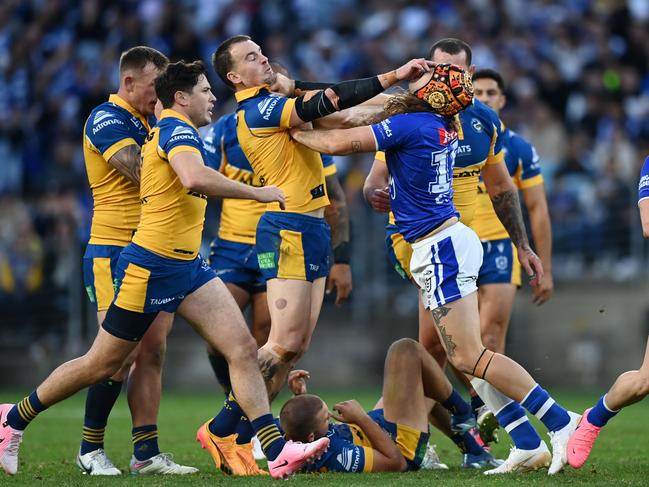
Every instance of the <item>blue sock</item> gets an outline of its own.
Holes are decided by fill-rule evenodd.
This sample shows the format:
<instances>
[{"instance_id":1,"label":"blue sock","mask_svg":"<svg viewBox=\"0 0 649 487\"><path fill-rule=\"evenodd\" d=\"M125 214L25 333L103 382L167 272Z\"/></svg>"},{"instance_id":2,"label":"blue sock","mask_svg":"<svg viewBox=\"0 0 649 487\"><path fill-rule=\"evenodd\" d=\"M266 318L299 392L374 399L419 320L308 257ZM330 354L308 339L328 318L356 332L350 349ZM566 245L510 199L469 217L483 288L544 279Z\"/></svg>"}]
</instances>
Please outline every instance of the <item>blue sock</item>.
<instances>
[{"instance_id":1,"label":"blue sock","mask_svg":"<svg viewBox=\"0 0 649 487\"><path fill-rule=\"evenodd\" d=\"M595 406L590 410L588 414L587 419L590 423L598 427L602 427L606 425L608 421L616 415L620 410L614 411L607 407L605 400L606 394L599 399L599 400Z\"/></svg>"},{"instance_id":2,"label":"blue sock","mask_svg":"<svg viewBox=\"0 0 649 487\"><path fill-rule=\"evenodd\" d=\"M237 444L246 444L250 442L255 433L250 422L246 416L242 416L237 424L235 432L238 434L236 441Z\"/></svg>"},{"instance_id":3,"label":"blue sock","mask_svg":"<svg viewBox=\"0 0 649 487\"><path fill-rule=\"evenodd\" d=\"M541 438L529 421L523 408L517 402L513 401L496 413L496 417L499 423L509 434L516 448L524 450L530 450L538 448L541 442Z\"/></svg>"},{"instance_id":4,"label":"blue sock","mask_svg":"<svg viewBox=\"0 0 649 487\"><path fill-rule=\"evenodd\" d=\"M271 461L275 460L283 448L286 442L282 436L272 415L269 413L251 421L252 427L260 442L263 451L268 460Z\"/></svg>"},{"instance_id":5,"label":"blue sock","mask_svg":"<svg viewBox=\"0 0 649 487\"><path fill-rule=\"evenodd\" d=\"M471 408L474 412L477 416L477 412L484 404L483 400L477 395L471 397Z\"/></svg>"},{"instance_id":6,"label":"blue sock","mask_svg":"<svg viewBox=\"0 0 649 487\"><path fill-rule=\"evenodd\" d=\"M245 416L244 412L236 401L232 393L228 397L225 401L222 409L209 424L209 429L211 433L219 437L225 437L234 434L242 416Z\"/></svg>"},{"instance_id":7,"label":"blue sock","mask_svg":"<svg viewBox=\"0 0 649 487\"><path fill-rule=\"evenodd\" d=\"M546 427L551 432L559 430L565 426L571 421L567 411L555 402L550 396L548 392L543 389L540 385L536 384L528 393L521 403L522 406L537 417Z\"/></svg>"},{"instance_id":8,"label":"blue sock","mask_svg":"<svg viewBox=\"0 0 649 487\"><path fill-rule=\"evenodd\" d=\"M85 406L85 413L80 451L81 456L104 447L104 433L110 413L121 391L122 382L109 379L93 385L88 388Z\"/></svg>"},{"instance_id":9,"label":"blue sock","mask_svg":"<svg viewBox=\"0 0 649 487\"><path fill-rule=\"evenodd\" d=\"M33 419L41 412L48 408L40 402L40 401L35 390L30 395L26 397L12 408L7 415L7 424L11 427L17 430L24 430Z\"/></svg>"},{"instance_id":10,"label":"blue sock","mask_svg":"<svg viewBox=\"0 0 649 487\"><path fill-rule=\"evenodd\" d=\"M475 455L481 455L485 452L483 448L479 445L475 439L469 432L466 432L462 434L457 433L452 435L451 439L458 447L462 453L467 453Z\"/></svg>"},{"instance_id":11,"label":"blue sock","mask_svg":"<svg viewBox=\"0 0 649 487\"><path fill-rule=\"evenodd\" d=\"M135 458L141 462L159 454L157 425L153 424L132 428L132 439Z\"/></svg>"},{"instance_id":12,"label":"blue sock","mask_svg":"<svg viewBox=\"0 0 649 487\"><path fill-rule=\"evenodd\" d=\"M464 400L460 394L459 395L454 389L451 394L442 404L451 414L460 417L467 417L471 415L471 408L469 404Z\"/></svg>"},{"instance_id":13,"label":"blue sock","mask_svg":"<svg viewBox=\"0 0 649 487\"><path fill-rule=\"evenodd\" d=\"M224 356L220 354L216 354L208 353L208 358L212 368L217 380L227 395L231 392L232 388L230 380L229 371L229 366L227 361Z\"/></svg>"}]
</instances>

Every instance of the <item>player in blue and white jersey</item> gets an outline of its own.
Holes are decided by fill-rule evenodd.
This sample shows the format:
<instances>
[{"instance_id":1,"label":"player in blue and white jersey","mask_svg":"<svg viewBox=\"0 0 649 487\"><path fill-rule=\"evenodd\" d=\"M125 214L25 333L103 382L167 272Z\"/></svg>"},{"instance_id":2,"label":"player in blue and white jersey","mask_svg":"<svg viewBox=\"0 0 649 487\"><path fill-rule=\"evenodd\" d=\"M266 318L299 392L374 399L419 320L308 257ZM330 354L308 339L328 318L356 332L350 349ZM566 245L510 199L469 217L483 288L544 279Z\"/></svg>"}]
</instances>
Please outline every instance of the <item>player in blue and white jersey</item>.
<instances>
[{"instance_id":1,"label":"player in blue and white jersey","mask_svg":"<svg viewBox=\"0 0 649 487\"><path fill-rule=\"evenodd\" d=\"M568 446L568 459L571 466L575 468L581 468L585 463L601 430L620 410L645 398L649 393L649 337L648 339L642 366L637 370L628 371L620 375L606 394L602 396L596 404L584 412L582 419L577 429L571 437ZM642 166L638 188L638 203L643 234L644 238L649 238L649 157L647 157Z\"/></svg>"},{"instance_id":2,"label":"player in blue and white jersey","mask_svg":"<svg viewBox=\"0 0 649 487\"><path fill-rule=\"evenodd\" d=\"M390 203L399 231L414 248L409 270L421 290L424 306L430 311L450 362L461 372L482 380L518 403L540 419L551 433L553 452L549 473L556 474L567 464L566 447L569 436L574 431L579 416L568 412L554 401L519 364L505 356L486 349L481 343L476 281L482 258L482 247L475 233L459 221L452 199L451 181L447 176L452 169L457 136L448 120L435 113L434 97L427 114L421 105L417 105L418 95L435 89L430 86L443 82L445 78L437 75L442 65L437 65L431 74L425 75L409 86L410 95L396 95L405 102L390 100L385 107L390 115L390 106L406 107L379 124L343 130L317 131L293 130L293 138L313 149L334 154L385 151L390 180ZM547 458L547 446L538 436L531 434L537 444L528 446L527 451ZM512 472L511 466L501 466L488 473ZM482 395L492 394L478 384L475 390ZM402 113L416 110L424 113ZM511 464L517 460L510 455ZM545 466L544 461L534 468Z\"/></svg>"}]
</instances>

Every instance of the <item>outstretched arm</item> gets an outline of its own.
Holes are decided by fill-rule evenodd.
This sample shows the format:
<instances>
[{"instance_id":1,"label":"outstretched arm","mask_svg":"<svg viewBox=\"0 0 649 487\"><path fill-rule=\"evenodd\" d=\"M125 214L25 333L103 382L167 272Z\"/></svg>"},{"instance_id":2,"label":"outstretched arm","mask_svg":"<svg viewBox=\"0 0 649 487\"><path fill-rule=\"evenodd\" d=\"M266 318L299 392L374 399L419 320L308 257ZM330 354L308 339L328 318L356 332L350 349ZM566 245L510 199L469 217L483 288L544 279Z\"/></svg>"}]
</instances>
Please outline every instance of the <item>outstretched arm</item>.
<instances>
[{"instance_id":1,"label":"outstretched arm","mask_svg":"<svg viewBox=\"0 0 649 487\"><path fill-rule=\"evenodd\" d=\"M346 129L324 130L311 130L291 129L291 135L295 140L312 149L318 152L336 155L376 151L376 141L371 128L367 126Z\"/></svg>"},{"instance_id":2,"label":"outstretched arm","mask_svg":"<svg viewBox=\"0 0 649 487\"><path fill-rule=\"evenodd\" d=\"M277 201L283 210L285 198L282 190L274 186L255 187L231 180L213 169L205 166L201 156L195 152L185 151L175 153L169 161L183 186L190 190L210 197L250 199L268 203Z\"/></svg>"},{"instance_id":3,"label":"outstretched arm","mask_svg":"<svg viewBox=\"0 0 649 487\"><path fill-rule=\"evenodd\" d=\"M325 89L310 91L296 99L290 120L290 126L297 126L326 116L338 111L358 105L377 96L386 89L401 81L415 79L431 69L432 63L421 58L412 60L395 70L370 78L340 82ZM295 94L295 80L292 86L290 85L283 91Z\"/></svg>"}]
</instances>

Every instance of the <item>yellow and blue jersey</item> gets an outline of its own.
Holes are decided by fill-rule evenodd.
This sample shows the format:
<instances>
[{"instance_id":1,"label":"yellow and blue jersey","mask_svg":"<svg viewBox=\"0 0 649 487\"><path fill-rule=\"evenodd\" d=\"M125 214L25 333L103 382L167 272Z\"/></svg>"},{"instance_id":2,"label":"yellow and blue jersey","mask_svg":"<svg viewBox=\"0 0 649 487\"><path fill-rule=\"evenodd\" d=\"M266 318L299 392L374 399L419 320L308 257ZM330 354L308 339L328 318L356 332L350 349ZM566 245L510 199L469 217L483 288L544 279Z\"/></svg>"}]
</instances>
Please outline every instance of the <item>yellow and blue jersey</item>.
<instances>
[{"instance_id":1,"label":"yellow and blue jersey","mask_svg":"<svg viewBox=\"0 0 649 487\"><path fill-rule=\"evenodd\" d=\"M206 157L206 165L220 172L230 179L254 186L262 186L239 143L237 136L237 116L235 112L223 116L208 128L203 139ZM223 198L218 237L225 240L247 244L254 244L256 228L260 218L266 210L267 205L254 200ZM325 177L336 173L336 167L331 156L322 154L321 159Z\"/></svg>"},{"instance_id":2,"label":"yellow and blue jersey","mask_svg":"<svg viewBox=\"0 0 649 487\"><path fill-rule=\"evenodd\" d=\"M427 234L450 218L457 215L453 202L452 173L457 146L457 134L448 128L445 119L436 114L428 112L413 113L396 115L371 126L379 150L384 151L389 172L389 185L392 211L400 232L407 242L411 242Z\"/></svg>"},{"instance_id":3,"label":"yellow and blue jersey","mask_svg":"<svg viewBox=\"0 0 649 487\"><path fill-rule=\"evenodd\" d=\"M109 159L124 147L135 144L141 148L150 129L155 123L155 117L146 118L117 94L112 94L108 101L97 106L91 113L85 124L83 149L86 168L94 203L94 207L89 244L124 246L130 242L139 220L140 210L139 188L122 175L108 163Z\"/></svg>"},{"instance_id":4,"label":"yellow and blue jersey","mask_svg":"<svg viewBox=\"0 0 649 487\"><path fill-rule=\"evenodd\" d=\"M649 157L647 157L644 162L641 171L638 187L638 202L643 200L649 198Z\"/></svg>"},{"instance_id":5,"label":"yellow and blue jersey","mask_svg":"<svg viewBox=\"0 0 649 487\"><path fill-rule=\"evenodd\" d=\"M305 471L312 472L345 472L349 473L371 472L373 468L373 448L370 441L359 427L354 424L330 424L327 436L330 440L330 446L320 459L306 465ZM426 432L419 431L407 425L386 421L383 409L376 409L368 412L369 417L384 430L396 444L406 461L408 470L418 470L424 457L430 434Z\"/></svg>"},{"instance_id":6,"label":"yellow and blue jersey","mask_svg":"<svg viewBox=\"0 0 649 487\"><path fill-rule=\"evenodd\" d=\"M184 187L169 162L173 155L182 152L195 152L205 159L203 144L196 128L185 116L171 109L165 109L157 126L152 129L142 149L142 160L140 190L141 206L141 218L133 242L143 248L165 257L181 260L194 260L198 255L204 222L207 197Z\"/></svg>"},{"instance_id":7,"label":"yellow and blue jersey","mask_svg":"<svg viewBox=\"0 0 649 487\"><path fill-rule=\"evenodd\" d=\"M502 162L504 156L503 149L504 141L501 123L496 112L483 103L474 98L473 103L459 114L461 128L458 134L458 146L453 174L454 203L460 216L460 221L469 227L472 223L476 209L477 188L482 167L486 164L497 164Z\"/></svg>"},{"instance_id":8,"label":"yellow and blue jersey","mask_svg":"<svg viewBox=\"0 0 649 487\"><path fill-rule=\"evenodd\" d=\"M521 190L543 184L543 179L539 162L539 157L533 145L514 131L508 129L504 130L504 143L505 165L516 186ZM471 227L482 241L505 239L510 238L496 214L484 184L481 180L478 186L475 215Z\"/></svg>"},{"instance_id":9,"label":"yellow and blue jersey","mask_svg":"<svg viewBox=\"0 0 649 487\"><path fill-rule=\"evenodd\" d=\"M290 120L296 99L270 93L266 84L234 93L238 102L237 117L237 139L256 176L260 185L275 185L283 190L285 197L285 212L306 213L328 206L329 202L326 190L325 175L320 154L293 140L289 135ZM277 202L266 205L268 211L281 211Z\"/></svg>"}]
</instances>

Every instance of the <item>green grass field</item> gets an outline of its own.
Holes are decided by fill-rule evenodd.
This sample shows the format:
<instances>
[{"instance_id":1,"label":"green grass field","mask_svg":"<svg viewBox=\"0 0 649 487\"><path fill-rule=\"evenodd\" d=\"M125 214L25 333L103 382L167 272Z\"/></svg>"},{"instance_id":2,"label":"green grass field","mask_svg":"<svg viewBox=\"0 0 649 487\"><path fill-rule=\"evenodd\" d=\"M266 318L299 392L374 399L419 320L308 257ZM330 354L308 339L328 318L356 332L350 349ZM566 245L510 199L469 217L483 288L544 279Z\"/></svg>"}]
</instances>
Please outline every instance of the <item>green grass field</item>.
<instances>
[{"instance_id":1,"label":"green grass field","mask_svg":"<svg viewBox=\"0 0 649 487\"><path fill-rule=\"evenodd\" d=\"M216 471L208 454L199 447L194 438L196 428L215 412L221 401L216 394L169 393L163 396L160 418L160 446L163 451L173 451L176 460L198 467L202 473L187 477L133 477L127 474L119 478L91 477L80 475L74 461L79 442L85 395L80 394L46 412L31 425L21 448L19 473L13 478L0 474L0 485L73 485L96 486L147 485L221 485L254 486L267 485L271 480L267 478L236 478L226 477ZM449 440L434 432L431 441L436 443L440 458L452 468L447 471L424 471L400 474L347 474L297 475L288 480L291 484L329 486L397 486L420 485L458 486L485 485L577 485L604 486L649 485L649 456L647 452L649 432L649 402L645 401L628 409L612 421L600 438L588 464L580 471L570 470L550 479L545 472L493 478L483 476L480 472L460 470L460 454ZM112 414L107 430L106 449L119 468L127 470L131 453L130 436L130 418L123 394ZM561 393L557 395L558 399L569 408L580 412L597 398L596 394ZM364 406L371 408L377 393L356 391L321 394L329 404L356 396ZM506 457L510 444L507 435L493 449L497 456ZM22 398L18 393L0 393L3 401L15 401Z\"/></svg>"}]
</instances>

